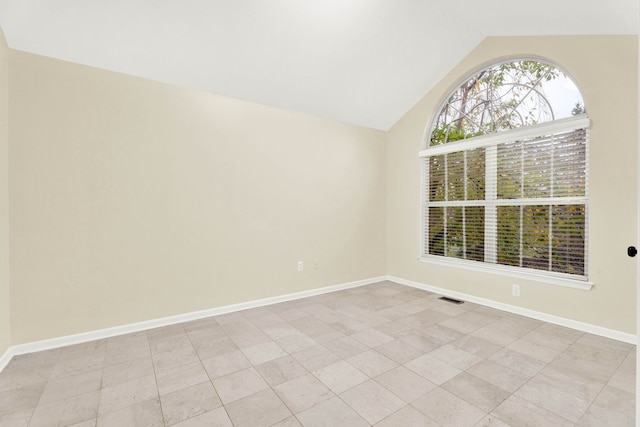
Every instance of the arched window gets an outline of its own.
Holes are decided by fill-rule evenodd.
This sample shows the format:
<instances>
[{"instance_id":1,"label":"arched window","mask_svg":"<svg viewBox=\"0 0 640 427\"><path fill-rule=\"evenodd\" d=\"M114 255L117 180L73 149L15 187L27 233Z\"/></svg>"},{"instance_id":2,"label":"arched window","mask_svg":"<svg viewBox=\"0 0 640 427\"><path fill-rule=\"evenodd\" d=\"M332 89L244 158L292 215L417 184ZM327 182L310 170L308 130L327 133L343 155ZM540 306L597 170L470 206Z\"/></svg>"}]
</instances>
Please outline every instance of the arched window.
<instances>
[{"instance_id":1,"label":"arched window","mask_svg":"<svg viewBox=\"0 0 640 427\"><path fill-rule=\"evenodd\" d=\"M583 99L573 80L562 70L550 64L531 60L519 60L495 64L473 75L456 88L447 98L432 125L425 149L419 154L423 160L423 240L422 259L429 261L457 262L469 266L493 267L503 272L543 275L551 282L587 287L575 282L587 282L588 120Z\"/></svg>"}]
</instances>

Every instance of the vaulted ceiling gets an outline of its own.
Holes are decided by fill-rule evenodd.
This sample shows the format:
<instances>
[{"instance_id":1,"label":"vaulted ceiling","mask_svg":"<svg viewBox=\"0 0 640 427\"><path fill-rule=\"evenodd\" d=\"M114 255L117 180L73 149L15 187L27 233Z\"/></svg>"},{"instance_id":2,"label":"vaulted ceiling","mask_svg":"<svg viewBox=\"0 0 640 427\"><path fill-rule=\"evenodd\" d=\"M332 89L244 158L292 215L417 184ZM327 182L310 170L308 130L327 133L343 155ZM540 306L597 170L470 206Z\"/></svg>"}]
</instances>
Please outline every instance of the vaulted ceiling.
<instances>
[{"instance_id":1,"label":"vaulted ceiling","mask_svg":"<svg viewBox=\"0 0 640 427\"><path fill-rule=\"evenodd\" d=\"M0 0L0 23L10 48L32 53L329 118L378 129L387 130L457 63L485 37L498 35L629 34L638 34L639 10L638 0L540 0L527 2L514 0L120 0Z\"/></svg>"}]
</instances>

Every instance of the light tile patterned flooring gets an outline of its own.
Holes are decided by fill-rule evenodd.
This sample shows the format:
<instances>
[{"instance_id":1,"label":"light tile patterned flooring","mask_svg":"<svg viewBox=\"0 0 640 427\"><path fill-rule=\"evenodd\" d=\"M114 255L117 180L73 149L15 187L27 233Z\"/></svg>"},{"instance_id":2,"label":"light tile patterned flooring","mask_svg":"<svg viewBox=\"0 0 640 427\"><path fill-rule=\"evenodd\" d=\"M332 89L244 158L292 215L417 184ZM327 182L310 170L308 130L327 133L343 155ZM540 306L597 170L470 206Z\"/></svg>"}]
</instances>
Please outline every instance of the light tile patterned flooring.
<instances>
[{"instance_id":1,"label":"light tile patterned flooring","mask_svg":"<svg viewBox=\"0 0 640 427\"><path fill-rule=\"evenodd\" d=\"M328 294L54 350L15 357L0 375L0 425L4 427L25 426L144 426L251 426L404 426L617 426L635 426L635 346L469 303L455 305L439 300L438 295L389 282L380 283Z\"/></svg>"}]
</instances>

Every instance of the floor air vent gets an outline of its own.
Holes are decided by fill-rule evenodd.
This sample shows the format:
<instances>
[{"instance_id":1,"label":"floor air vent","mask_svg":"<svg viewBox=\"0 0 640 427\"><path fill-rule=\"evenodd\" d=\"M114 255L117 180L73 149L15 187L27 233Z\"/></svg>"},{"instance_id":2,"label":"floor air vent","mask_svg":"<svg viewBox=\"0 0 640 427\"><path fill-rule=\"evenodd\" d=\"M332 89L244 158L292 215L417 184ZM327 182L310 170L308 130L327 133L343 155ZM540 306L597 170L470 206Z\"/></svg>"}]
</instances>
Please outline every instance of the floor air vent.
<instances>
[{"instance_id":1,"label":"floor air vent","mask_svg":"<svg viewBox=\"0 0 640 427\"><path fill-rule=\"evenodd\" d=\"M453 298L442 296L444 297L440 297L439 299L450 303L457 304L461 304L465 301L458 300Z\"/></svg>"}]
</instances>

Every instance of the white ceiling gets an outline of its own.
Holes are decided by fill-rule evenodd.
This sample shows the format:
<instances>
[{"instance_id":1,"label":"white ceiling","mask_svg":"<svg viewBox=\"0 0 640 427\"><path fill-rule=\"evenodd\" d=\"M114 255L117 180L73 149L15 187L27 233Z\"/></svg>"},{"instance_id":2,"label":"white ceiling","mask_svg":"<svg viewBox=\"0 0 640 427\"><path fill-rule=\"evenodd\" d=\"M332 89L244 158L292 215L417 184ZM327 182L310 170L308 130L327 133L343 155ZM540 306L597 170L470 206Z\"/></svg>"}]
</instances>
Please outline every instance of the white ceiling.
<instances>
[{"instance_id":1,"label":"white ceiling","mask_svg":"<svg viewBox=\"0 0 640 427\"><path fill-rule=\"evenodd\" d=\"M539 0L535 1L499 0L124 0L0 0L0 24L11 48L42 55L334 119L377 129L387 130L420 99L425 93L487 35L638 34L639 19L638 0Z\"/></svg>"}]
</instances>

